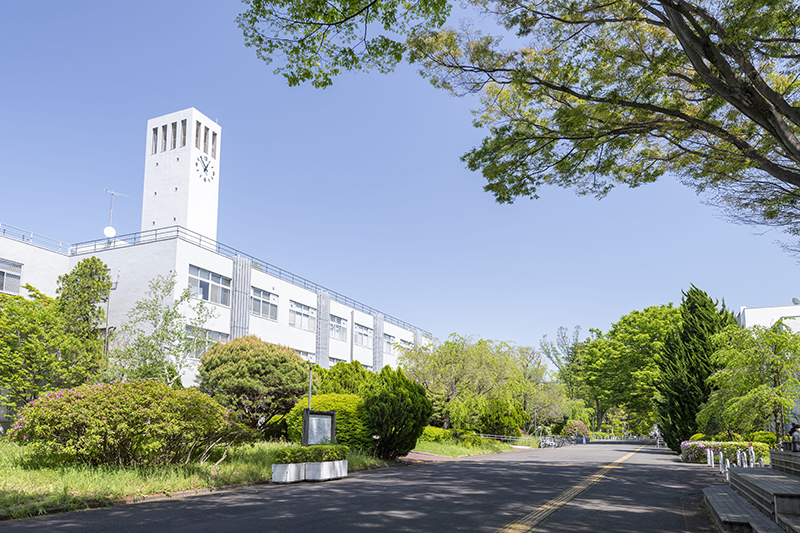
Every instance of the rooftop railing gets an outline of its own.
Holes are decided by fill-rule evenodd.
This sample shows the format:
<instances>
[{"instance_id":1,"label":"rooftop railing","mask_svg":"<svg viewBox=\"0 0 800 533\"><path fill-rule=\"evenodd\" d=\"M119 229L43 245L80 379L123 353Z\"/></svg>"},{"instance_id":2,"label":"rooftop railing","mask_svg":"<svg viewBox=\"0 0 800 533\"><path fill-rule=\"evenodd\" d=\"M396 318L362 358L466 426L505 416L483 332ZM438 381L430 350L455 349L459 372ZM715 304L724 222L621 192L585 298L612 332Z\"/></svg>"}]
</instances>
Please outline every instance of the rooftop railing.
<instances>
[{"instance_id":1,"label":"rooftop railing","mask_svg":"<svg viewBox=\"0 0 800 533\"><path fill-rule=\"evenodd\" d=\"M33 245L42 248L66 255L70 252L70 244L64 242L11 226L7 224L0 223L0 236L6 237Z\"/></svg>"},{"instance_id":2,"label":"rooftop railing","mask_svg":"<svg viewBox=\"0 0 800 533\"><path fill-rule=\"evenodd\" d=\"M327 288L223 244L180 226L155 229L122 235L109 239L102 239L74 244L69 249L69 255L79 255L95 253L115 248L131 246L174 239L179 239L229 258L233 258L237 256L249 259L254 269L313 292L323 291L329 294L332 300L367 314L374 315L381 314L386 322L411 331L418 330L425 336L432 337L430 333L392 316L383 313L373 308Z\"/></svg>"}]
</instances>

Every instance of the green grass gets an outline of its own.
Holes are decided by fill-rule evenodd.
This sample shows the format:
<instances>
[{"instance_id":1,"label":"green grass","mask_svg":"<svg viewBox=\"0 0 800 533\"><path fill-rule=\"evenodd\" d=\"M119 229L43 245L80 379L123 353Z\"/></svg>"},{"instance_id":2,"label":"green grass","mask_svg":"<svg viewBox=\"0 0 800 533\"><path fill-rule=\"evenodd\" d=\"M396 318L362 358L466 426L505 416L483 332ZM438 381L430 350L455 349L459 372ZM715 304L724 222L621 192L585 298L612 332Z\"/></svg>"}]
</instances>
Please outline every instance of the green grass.
<instances>
[{"instance_id":1,"label":"green grass","mask_svg":"<svg viewBox=\"0 0 800 533\"><path fill-rule=\"evenodd\" d=\"M418 441L414 451L452 457L457 457L482 454L496 453L513 449L512 447L504 443L497 441L489 441L485 439L485 443L480 446L467 447L453 442L438 442Z\"/></svg>"},{"instance_id":2,"label":"green grass","mask_svg":"<svg viewBox=\"0 0 800 533\"><path fill-rule=\"evenodd\" d=\"M50 512L80 509L93 505L113 505L115 500L123 498L224 486L234 484L270 481L273 455L277 449L295 444L281 443L261 443L241 446L230 450L226 459L215 469L214 462L153 468L129 468L109 466L94 467L80 464L63 464L55 457L44 458L32 456L26 448L0 441L0 520L36 516ZM348 455L348 466L350 471L385 465L387 462L351 451Z\"/></svg>"}]
</instances>

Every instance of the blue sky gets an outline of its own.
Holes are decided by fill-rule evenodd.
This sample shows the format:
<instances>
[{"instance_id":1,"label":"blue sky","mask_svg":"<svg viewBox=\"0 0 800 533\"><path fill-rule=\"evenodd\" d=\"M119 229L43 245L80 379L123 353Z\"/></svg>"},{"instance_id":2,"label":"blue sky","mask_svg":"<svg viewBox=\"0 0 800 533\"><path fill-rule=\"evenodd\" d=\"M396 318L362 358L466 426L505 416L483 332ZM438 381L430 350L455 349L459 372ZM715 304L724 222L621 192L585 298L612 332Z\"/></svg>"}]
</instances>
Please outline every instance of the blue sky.
<instances>
[{"instance_id":1,"label":"blue sky","mask_svg":"<svg viewBox=\"0 0 800 533\"><path fill-rule=\"evenodd\" d=\"M554 336L558 326L607 329L623 314L652 305L680 302L681 294L692 283L732 307L784 305L800 294L796 281L797 262L773 243L781 235L724 221L693 192L670 179L634 190L615 190L602 202L559 189L543 189L540 199L499 206L483 188L483 177L467 170L458 158L487 134L470 125L477 99L452 97L431 87L408 65L389 75L356 73L340 76L331 89L291 88L246 47L234 19L243 6L237 2L143 0L136 2L79 1L6 2L0 21L0 142L3 165L1 222L71 243L102 238L111 200L104 187L130 196L114 200L114 225L119 233L139 231L147 119L193 106L222 125L218 240L431 332L441 340L452 332L536 346L543 335Z\"/></svg>"}]
</instances>

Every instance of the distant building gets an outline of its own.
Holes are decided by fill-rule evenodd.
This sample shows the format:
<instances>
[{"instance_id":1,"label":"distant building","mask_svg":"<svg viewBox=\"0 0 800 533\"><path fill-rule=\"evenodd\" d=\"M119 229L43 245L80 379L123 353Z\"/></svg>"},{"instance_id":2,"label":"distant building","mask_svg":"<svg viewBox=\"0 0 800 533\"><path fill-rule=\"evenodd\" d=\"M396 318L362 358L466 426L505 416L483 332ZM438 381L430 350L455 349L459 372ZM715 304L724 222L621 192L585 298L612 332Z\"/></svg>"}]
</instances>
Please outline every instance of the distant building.
<instances>
[{"instance_id":1,"label":"distant building","mask_svg":"<svg viewBox=\"0 0 800 533\"><path fill-rule=\"evenodd\" d=\"M766 327L770 327L783 318L785 324L794 332L800 332L800 305L789 305L787 306L757 307L741 307L737 319L741 327L748 328L758 325Z\"/></svg>"},{"instance_id":2,"label":"distant building","mask_svg":"<svg viewBox=\"0 0 800 533\"><path fill-rule=\"evenodd\" d=\"M387 364L396 368L396 345L409 346L423 342L431 334L338 293L227 246L217 241L218 196L220 183L221 127L192 108L148 120L141 232L118 236L109 231L109 238L70 245L0 223L0 292L18 294L27 282L48 295L55 295L56 277L71 270L79 260L96 255L110 267L112 281L120 280L110 298L109 324L114 329L124 322L129 308L145 294L150 280L173 271L177 274L176 292L190 286L195 295L216 310L217 317L209 322L205 334L210 344L252 334L269 342L289 346L305 358L327 368L339 361L359 361L368 369L377 371ZM194 382L196 366L182 379L185 384Z\"/></svg>"}]
</instances>

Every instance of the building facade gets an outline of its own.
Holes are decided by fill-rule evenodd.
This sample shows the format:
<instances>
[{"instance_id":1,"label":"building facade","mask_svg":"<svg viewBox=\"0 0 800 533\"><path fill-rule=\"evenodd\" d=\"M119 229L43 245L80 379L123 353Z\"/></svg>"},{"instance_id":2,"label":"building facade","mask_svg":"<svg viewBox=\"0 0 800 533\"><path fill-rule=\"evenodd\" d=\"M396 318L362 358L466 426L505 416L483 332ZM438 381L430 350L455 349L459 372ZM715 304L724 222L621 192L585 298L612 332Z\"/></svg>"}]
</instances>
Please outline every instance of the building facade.
<instances>
[{"instance_id":1,"label":"building facade","mask_svg":"<svg viewBox=\"0 0 800 533\"><path fill-rule=\"evenodd\" d=\"M108 304L109 328L115 328L124 323L128 310L145 295L149 282L157 276L176 272L176 295L186 287L215 310L215 317L207 323L205 334L209 345L250 334L295 349L300 355L327 368L340 361L358 361L368 369L379 371L384 365L396 366L397 347L424 343L431 334L338 293L218 242L217 237L218 201L220 181L221 127L193 108L149 120L147 126L141 231L105 239L69 244L0 223L0 292L23 295L26 282L48 295L55 295L57 277L71 270L80 260L94 255L109 266L112 280L116 282ZM185 384L194 383L197 365L182 377Z\"/></svg>"}]
</instances>

